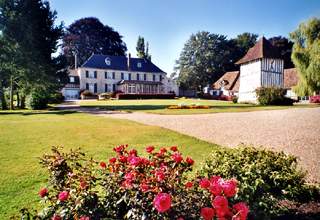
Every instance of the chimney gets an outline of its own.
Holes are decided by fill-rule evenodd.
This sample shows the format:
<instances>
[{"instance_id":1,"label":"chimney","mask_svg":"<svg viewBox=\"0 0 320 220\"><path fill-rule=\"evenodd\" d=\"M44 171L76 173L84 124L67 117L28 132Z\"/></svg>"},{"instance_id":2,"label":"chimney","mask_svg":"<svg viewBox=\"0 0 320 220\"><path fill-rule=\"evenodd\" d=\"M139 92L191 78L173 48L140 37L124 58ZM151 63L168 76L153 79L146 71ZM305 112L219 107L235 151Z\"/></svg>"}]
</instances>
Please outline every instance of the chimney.
<instances>
[{"instance_id":1,"label":"chimney","mask_svg":"<svg viewBox=\"0 0 320 220\"><path fill-rule=\"evenodd\" d=\"M131 59L131 55L129 52L128 57L127 63L128 67L128 70L130 70L131 64L130 65Z\"/></svg>"}]
</instances>

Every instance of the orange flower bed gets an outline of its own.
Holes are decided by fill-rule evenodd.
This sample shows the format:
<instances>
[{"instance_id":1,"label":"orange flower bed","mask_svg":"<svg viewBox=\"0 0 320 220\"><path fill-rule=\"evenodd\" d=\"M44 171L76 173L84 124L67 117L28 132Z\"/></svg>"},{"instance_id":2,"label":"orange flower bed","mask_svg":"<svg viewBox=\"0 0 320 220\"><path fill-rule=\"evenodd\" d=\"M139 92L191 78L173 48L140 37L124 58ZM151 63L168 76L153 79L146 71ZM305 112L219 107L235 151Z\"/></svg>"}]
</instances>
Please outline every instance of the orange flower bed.
<instances>
[{"instance_id":1,"label":"orange flower bed","mask_svg":"<svg viewBox=\"0 0 320 220\"><path fill-rule=\"evenodd\" d=\"M208 109L211 107L204 105L172 105L168 107L166 108L168 109Z\"/></svg>"}]
</instances>

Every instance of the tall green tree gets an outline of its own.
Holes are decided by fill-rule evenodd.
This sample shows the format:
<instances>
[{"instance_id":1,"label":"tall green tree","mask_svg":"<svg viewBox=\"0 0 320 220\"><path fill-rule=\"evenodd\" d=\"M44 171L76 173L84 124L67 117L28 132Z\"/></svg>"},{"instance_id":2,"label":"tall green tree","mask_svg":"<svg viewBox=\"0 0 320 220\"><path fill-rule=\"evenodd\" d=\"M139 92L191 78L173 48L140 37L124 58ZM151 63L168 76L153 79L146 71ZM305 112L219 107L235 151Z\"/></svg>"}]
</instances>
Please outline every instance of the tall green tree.
<instances>
[{"instance_id":1,"label":"tall green tree","mask_svg":"<svg viewBox=\"0 0 320 220\"><path fill-rule=\"evenodd\" d=\"M14 84L20 85L19 87L26 95L32 88L41 87L50 90L54 90L61 86L59 79L56 75L58 68L52 56L57 50L58 41L62 35L62 25L56 26L54 22L56 18L56 12L51 10L48 2L40 0L2 0L0 3L0 29L4 41L8 42L12 42L13 45L17 45L15 52L10 54L15 58L13 62L15 66L15 71L9 71L7 70L11 80L14 80Z\"/></svg>"},{"instance_id":2,"label":"tall green tree","mask_svg":"<svg viewBox=\"0 0 320 220\"><path fill-rule=\"evenodd\" d=\"M149 44L147 41L145 45L145 42L144 37L139 36L137 41L136 52L137 50L137 55L139 58L143 58L151 60L151 55L149 53Z\"/></svg>"},{"instance_id":3,"label":"tall green tree","mask_svg":"<svg viewBox=\"0 0 320 220\"><path fill-rule=\"evenodd\" d=\"M116 31L112 27L105 25L99 21L99 19L92 17L88 17L86 18L82 18L72 23L67 29L63 37L63 44L62 42L63 54L65 55L70 66L74 66L74 56L77 55L78 65L82 65L93 53L98 54L103 54L120 56L124 56L127 49L126 44L122 40L122 36Z\"/></svg>"},{"instance_id":4,"label":"tall green tree","mask_svg":"<svg viewBox=\"0 0 320 220\"><path fill-rule=\"evenodd\" d=\"M299 73L299 81L298 85L293 89L299 96L311 95L315 92L320 92L320 18L312 18L307 21L300 24L298 28L294 32L290 33L290 37L294 43L293 48L292 56L292 60Z\"/></svg>"},{"instance_id":5,"label":"tall green tree","mask_svg":"<svg viewBox=\"0 0 320 220\"><path fill-rule=\"evenodd\" d=\"M293 42L286 38L281 36L277 36L268 39L271 43L273 46L277 47L284 61L284 68L293 68L294 66L294 65L291 59L292 50L293 46Z\"/></svg>"}]
</instances>

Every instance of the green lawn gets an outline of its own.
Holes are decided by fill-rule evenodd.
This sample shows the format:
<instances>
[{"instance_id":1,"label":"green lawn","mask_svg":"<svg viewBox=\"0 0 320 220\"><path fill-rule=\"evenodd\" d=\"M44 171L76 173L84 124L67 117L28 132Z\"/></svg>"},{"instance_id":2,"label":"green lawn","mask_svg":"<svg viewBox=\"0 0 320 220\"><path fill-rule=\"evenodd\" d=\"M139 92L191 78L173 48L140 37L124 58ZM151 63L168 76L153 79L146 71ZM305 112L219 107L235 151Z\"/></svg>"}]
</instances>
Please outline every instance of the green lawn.
<instances>
[{"instance_id":1,"label":"green lawn","mask_svg":"<svg viewBox=\"0 0 320 220\"><path fill-rule=\"evenodd\" d=\"M141 111L149 113L162 114L200 114L209 113L232 112L245 112L250 111L269 110L284 109L288 108L311 107L318 105L304 104L297 104L293 106L262 106L250 104L235 104L231 102L225 101L210 100L192 99L186 99L182 98L178 99L138 100L105 100L101 101L91 100L84 100L78 101L82 107L97 107L102 109L113 110L126 111L130 112L135 111ZM173 105L178 105L180 104L184 104L188 105L193 104L206 105L210 106L210 109L167 109L168 106Z\"/></svg>"},{"instance_id":2,"label":"green lawn","mask_svg":"<svg viewBox=\"0 0 320 220\"><path fill-rule=\"evenodd\" d=\"M0 215L0 219L7 219L11 216L18 213L22 207L36 207L39 203L39 199L37 193L40 187L46 185L46 173L41 167L38 162L38 157L44 153L50 151L51 146L64 146L66 149L80 147L90 155L99 160L105 160L112 155L112 148L117 145L122 144L128 144L142 150L146 145L165 146L176 145L180 146L184 155L191 155L196 161L198 165L209 152L218 146L200 140L157 127L148 126L124 120L109 119L101 117L86 114L67 112L34 112L30 111L16 112L0 112Z\"/></svg>"}]
</instances>

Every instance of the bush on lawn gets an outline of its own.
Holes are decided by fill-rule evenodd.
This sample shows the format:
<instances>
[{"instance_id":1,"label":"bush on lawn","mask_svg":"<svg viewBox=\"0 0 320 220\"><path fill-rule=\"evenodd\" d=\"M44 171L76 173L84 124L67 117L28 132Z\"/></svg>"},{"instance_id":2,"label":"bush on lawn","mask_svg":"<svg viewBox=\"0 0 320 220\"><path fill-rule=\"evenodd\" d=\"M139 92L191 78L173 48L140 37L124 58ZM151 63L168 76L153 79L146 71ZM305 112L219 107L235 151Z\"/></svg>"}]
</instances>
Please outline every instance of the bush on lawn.
<instances>
[{"instance_id":1,"label":"bush on lawn","mask_svg":"<svg viewBox=\"0 0 320 220\"><path fill-rule=\"evenodd\" d=\"M54 93L49 95L49 99L48 103L53 103L55 104L60 103L64 101L64 97L61 92L56 92Z\"/></svg>"},{"instance_id":2,"label":"bush on lawn","mask_svg":"<svg viewBox=\"0 0 320 220\"><path fill-rule=\"evenodd\" d=\"M236 104L237 102L238 104L238 97L237 96L233 96L232 98L232 102Z\"/></svg>"},{"instance_id":3,"label":"bush on lawn","mask_svg":"<svg viewBox=\"0 0 320 220\"><path fill-rule=\"evenodd\" d=\"M175 94L174 93L162 94L132 94L118 93L117 96L118 99L173 99L175 98Z\"/></svg>"},{"instance_id":4,"label":"bush on lawn","mask_svg":"<svg viewBox=\"0 0 320 220\"><path fill-rule=\"evenodd\" d=\"M258 100L259 104L264 105L293 105L294 101L294 100L287 97L285 97L286 91L286 90L282 88L272 87L262 87L255 90L258 97Z\"/></svg>"},{"instance_id":5,"label":"bush on lawn","mask_svg":"<svg viewBox=\"0 0 320 220\"><path fill-rule=\"evenodd\" d=\"M53 148L53 154L42 156L41 163L49 170L49 185L39 190L39 196L43 199L44 209L33 218L44 219L78 219L82 220L95 219L131 219L135 220L146 219L201 219L210 220L214 219L245 220L249 211L245 203L239 202L237 198L237 186L238 182L234 179L229 180L214 176L207 178L196 178L192 180L188 179L187 175L192 169L194 162L190 157L184 158L175 146L168 148L161 148L158 152L152 146L146 147L147 157L140 157L135 149L128 150L127 145L114 148L116 155L107 162L101 161L100 163L91 159L86 159L85 155L79 151L72 151L68 153L61 153L58 148ZM33 214L25 209L21 211L23 219Z\"/></svg>"},{"instance_id":6,"label":"bush on lawn","mask_svg":"<svg viewBox=\"0 0 320 220\"><path fill-rule=\"evenodd\" d=\"M27 107L34 110L39 110L47 108L47 105L49 101L50 96L46 90L45 89L37 88L38 89L33 89L29 95L28 96L26 101L27 103Z\"/></svg>"},{"instance_id":7,"label":"bush on lawn","mask_svg":"<svg viewBox=\"0 0 320 220\"><path fill-rule=\"evenodd\" d=\"M279 201L286 200L300 202L304 202L319 198L319 187L308 185L305 180L305 174L297 169L297 159L293 156L266 150L260 150L249 147L242 147L234 149L222 149L214 151L206 161L200 173L205 176L218 175L224 178L235 178L240 182L239 187L238 198L248 203L255 219L264 219L267 217L278 215L284 210L279 207Z\"/></svg>"},{"instance_id":8,"label":"bush on lawn","mask_svg":"<svg viewBox=\"0 0 320 220\"><path fill-rule=\"evenodd\" d=\"M112 98L114 95L114 93L112 92L106 92L108 93L103 93L99 94L99 100L104 100Z\"/></svg>"},{"instance_id":9,"label":"bush on lawn","mask_svg":"<svg viewBox=\"0 0 320 220\"><path fill-rule=\"evenodd\" d=\"M81 99L96 99L99 97L88 90L83 90L85 91L81 92Z\"/></svg>"}]
</instances>

